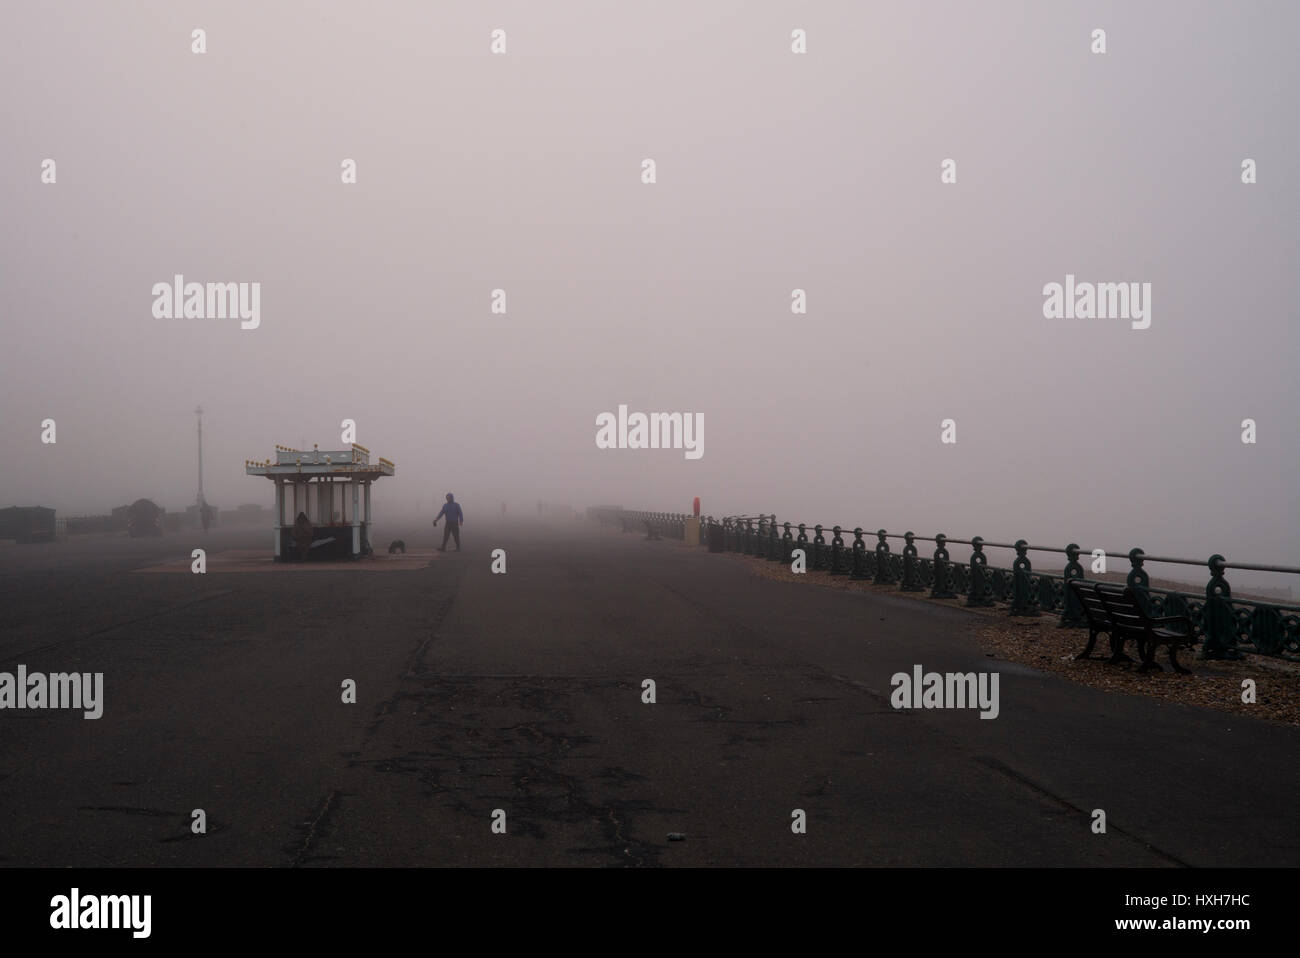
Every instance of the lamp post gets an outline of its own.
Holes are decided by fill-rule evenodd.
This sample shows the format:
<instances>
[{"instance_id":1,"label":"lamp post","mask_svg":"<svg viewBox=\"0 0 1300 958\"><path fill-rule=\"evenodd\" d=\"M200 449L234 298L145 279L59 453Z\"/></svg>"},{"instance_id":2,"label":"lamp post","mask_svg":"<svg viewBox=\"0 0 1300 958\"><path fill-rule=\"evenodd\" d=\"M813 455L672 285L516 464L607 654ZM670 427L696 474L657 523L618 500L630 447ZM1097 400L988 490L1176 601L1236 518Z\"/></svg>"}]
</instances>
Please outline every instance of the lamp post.
<instances>
[{"instance_id":1,"label":"lamp post","mask_svg":"<svg viewBox=\"0 0 1300 958\"><path fill-rule=\"evenodd\" d=\"M197 505L201 510L205 502L203 488L203 468L202 445L202 415L203 411L201 405L196 406L195 412L198 419L198 482Z\"/></svg>"}]
</instances>

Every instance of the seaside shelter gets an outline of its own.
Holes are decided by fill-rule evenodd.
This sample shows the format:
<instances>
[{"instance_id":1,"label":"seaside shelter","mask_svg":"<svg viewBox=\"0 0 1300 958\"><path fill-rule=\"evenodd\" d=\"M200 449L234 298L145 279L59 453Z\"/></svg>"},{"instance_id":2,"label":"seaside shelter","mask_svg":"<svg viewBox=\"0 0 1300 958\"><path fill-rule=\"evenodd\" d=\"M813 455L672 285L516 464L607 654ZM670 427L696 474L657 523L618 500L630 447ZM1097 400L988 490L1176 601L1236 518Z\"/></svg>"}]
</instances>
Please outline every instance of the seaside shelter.
<instances>
[{"instance_id":1,"label":"seaside shelter","mask_svg":"<svg viewBox=\"0 0 1300 958\"><path fill-rule=\"evenodd\" d=\"M275 483L274 532L274 556L277 561L325 558L355 558L372 553L368 537L371 521L371 486L378 478L395 475L395 464L381 457L372 464L369 449L354 443L348 450L320 450L318 445L307 451L277 445L274 459L245 462L246 474L265 476Z\"/></svg>"}]
</instances>

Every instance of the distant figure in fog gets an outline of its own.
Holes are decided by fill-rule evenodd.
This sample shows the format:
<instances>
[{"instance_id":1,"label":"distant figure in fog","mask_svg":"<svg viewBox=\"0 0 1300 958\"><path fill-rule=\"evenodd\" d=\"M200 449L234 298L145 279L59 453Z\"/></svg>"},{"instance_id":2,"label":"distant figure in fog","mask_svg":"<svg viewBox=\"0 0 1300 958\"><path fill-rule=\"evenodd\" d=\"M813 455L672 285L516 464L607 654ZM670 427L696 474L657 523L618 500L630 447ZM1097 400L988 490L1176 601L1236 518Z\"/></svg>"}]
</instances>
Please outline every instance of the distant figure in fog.
<instances>
[{"instance_id":1,"label":"distant figure in fog","mask_svg":"<svg viewBox=\"0 0 1300 958\"><path fill-rule=\"evenodd\" d=\"M461 547L459 532L460 525L463 524L463 512L460 505L454 501L454 495L449 492L446 496L446 502L432 523L436 529L439 518L446 517L446 523L442 545L437 551L446 551L446 547L449 536L454 537L456 542L456 551L460 551Z\"/></svg>"},{"instance_id":2,"label":"distant figure in fog","mask_svg":"<svg viewBox=\"0 0 1300 958\"><path fill-rule=\"evenodd\" d=\"M299 558L305 559L311 547L314 537L314 531L313 526L305 512L299 512L293 527L293 536L299 552Z\"/></svg>"}]
</instances>

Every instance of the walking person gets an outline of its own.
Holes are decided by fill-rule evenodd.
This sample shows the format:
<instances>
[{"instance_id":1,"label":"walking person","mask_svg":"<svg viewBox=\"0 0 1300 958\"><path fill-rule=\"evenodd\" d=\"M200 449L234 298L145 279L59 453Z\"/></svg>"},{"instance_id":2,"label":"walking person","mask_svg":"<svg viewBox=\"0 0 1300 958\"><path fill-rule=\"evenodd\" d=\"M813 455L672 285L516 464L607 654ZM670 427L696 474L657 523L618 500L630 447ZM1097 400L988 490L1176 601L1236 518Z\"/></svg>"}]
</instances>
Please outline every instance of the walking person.
<instances>
[{"instance_id":1,"label":"walking person","mask_svg":"<svg viewBox=\"0 0 1300 958\"><path fill-rule=\"evenodd\" d=\"M438 519L445 516L446 522L442 544L437 551L446 551L448 537L454 537L456 544L456 551L460 551L461 547L459 529L463 522L463 512L460 505L454 501L454 495L449 492L446 496L446 502L433 522L435 529L438 523Z\"/></svg>"}]
</instances>

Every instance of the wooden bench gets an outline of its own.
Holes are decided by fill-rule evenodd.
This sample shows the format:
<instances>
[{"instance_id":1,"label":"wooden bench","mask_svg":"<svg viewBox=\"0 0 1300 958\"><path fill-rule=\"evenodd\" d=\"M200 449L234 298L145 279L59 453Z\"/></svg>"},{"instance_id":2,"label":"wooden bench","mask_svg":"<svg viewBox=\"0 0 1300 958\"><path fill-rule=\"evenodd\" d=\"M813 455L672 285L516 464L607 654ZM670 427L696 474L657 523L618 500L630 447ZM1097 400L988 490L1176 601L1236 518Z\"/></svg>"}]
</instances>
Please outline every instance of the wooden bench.
<instances>
[{"instance_id":1,"label":"wooden bench","mask_svg":"<svg viewBox=\"0 0 1300 958\"><path fill-rule=\"evenodd\" d=\"M1105 632L1110 638L1111 656L1108 660L1108 665L1126 661L1132 662L1132 658L1122 651L1123 640L1117 636L1102 600L1095 587L1096 583L1080 579L1067 580L1067 588L1071 589L1083 609L1090 633L1086 648L1074 657L1076 661L1090 658L1099 633Z\"/></svg>"},{"instance_id":2,"label":"wooden bench","mask_svg":"<svg viewBox=\"0 0 1300 958\"><path fill-rule=\"evenodd\" d=\"M1186 674L1191 671L1178 664L1176 653L1178 647L1195 645L1197 639L1194 625L1189 617L1184 615L1153 618L1147 615L1136 592L1130 587L1122 588L1095 584L1094 588L1102 603L1112 626L1112 647L1122 650L1123 642L1132 639L1137 645L1141 662L1137 672L1145 672L1152 668L1161 669L1154 661L1155 650L1161 645L1168 646L1169 660L1175 672ZM1180 626L1184 631L1177 631L1169 626Z\"/></svg>"}]
</instances>

